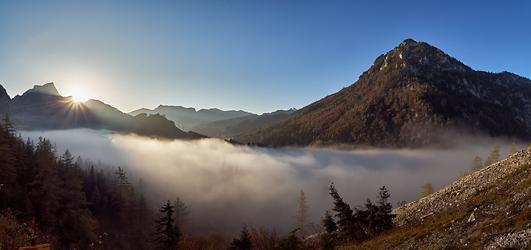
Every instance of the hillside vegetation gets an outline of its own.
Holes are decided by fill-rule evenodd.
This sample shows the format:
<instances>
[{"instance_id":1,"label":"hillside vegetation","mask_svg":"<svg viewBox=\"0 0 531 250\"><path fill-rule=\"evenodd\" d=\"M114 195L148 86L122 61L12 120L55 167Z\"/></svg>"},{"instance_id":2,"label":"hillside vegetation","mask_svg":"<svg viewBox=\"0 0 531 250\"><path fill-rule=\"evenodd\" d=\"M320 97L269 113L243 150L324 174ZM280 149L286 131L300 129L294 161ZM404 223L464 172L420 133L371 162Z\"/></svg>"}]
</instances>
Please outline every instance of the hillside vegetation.
<instances>
[{"instance_id":1,"label":"hillside vegetation","mask_svg":"<svg viewBox=\"0 0 531 250\"><path fill-rule=\"evenodd\" d=\"M508 158L467 175L441 190L417 201L406 204L394 210L396 214L395 223L396 227L372 239L357 245L345 245L340 249L487 249L529 249L531 245L531 147L525 150L512 155Z\"/></svg>"}]
</instances>

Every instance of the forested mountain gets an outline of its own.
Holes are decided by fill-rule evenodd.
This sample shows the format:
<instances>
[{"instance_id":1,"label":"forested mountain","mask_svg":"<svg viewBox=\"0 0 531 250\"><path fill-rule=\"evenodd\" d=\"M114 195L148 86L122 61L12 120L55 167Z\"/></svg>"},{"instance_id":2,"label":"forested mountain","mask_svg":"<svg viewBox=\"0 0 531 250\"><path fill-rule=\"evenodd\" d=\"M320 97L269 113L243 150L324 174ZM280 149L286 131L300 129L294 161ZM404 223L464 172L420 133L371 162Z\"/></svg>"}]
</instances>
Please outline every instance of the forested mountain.
<instances>
[{"instance_id":1,"label":"forested mountain","mask_svg":"<svg viewBox=\"0 0 531 250\"><path fill-rule=\"evenodd\" d=\"M135 116L142 113L149 114L159 114L163 115L168 119L174 121L177 127L185 131L189 131L191 130L197 132L193 128L198 125L215 121L245 117L255 114L240 110L230 110L226 111L215 108L207 109L201 109L197 110L194 108L189 108L178 106L159 105L158 107L152 110L144 108L133 111L128 113Z\"/></svg>"},{"instance_id":2,"label":"forested mountain","mask_svg":"<svg viewBox=\"0 0 531 250\"><path fill-rule=\"evenodd\" d=\"M49 140L41 139L37 142L25 141L15 135L15 131L9 121L0 122L0 249L18 249L18 247L51 242L53 249L151 249L151 234L153 226L152 212L148 207L142 194L137 192L121 168L106 172L96 169L93 163L74 158L68 151L58 156L53 145Z\"/></svg>"},{"instance_id":3,"label":"forested mountain","mask_svg":"<svg viewBox=\"0 0 531 250\"><path fill-rule=\"evenodd\" d=\"M296 111L294 108L289 110L278 110L274 112L258 115L254 114L236 118L223 120L200 124L192 128L193 131L212 137L225 138L232 138L237 140L241 137L248 133L253 133L256 129L273 125L286 119L291 114Z\"/></svg>"},{"instance_id":4,"label":"forested mountain","mask_svg":"<svg viewBox=\"0 0 531 250\"><path fill-rule=\"evenodd\" d=\"M23 94L15 96L12 100L5 94L0 93L0 104L2 102L3 112L9 111L12 119L17 128L26 129L56 129L83 128L102 129L125 133L136 133L141 135L175 139L173 138L188 139L201 138L202 136L195 133L187 133L177 128L172 121L168 120L159 114L133 116L126 114L115 108L98 100L91 100L84 102L76 102L70 97L63 97L59 93L52 82L41 86L37 85Z\"/></svg>"},{"instance_id":5,"label":"forested mountain","mask_svg":"<svg viewBox=\"0 0 531 250\"><path fill-rule=\"evenodd\" d=\"M258 129L242 138L245 142L256 142L272 146L296 145L335 144L342 143L363 146L392 147L416 147L440 143L446 132L461 134L477 133L485 135L510 137L526 140L531 139L531 80L507 72L491 73L474 70L429 44L407 39L394 49L378 57L368 71L363 73L355 83L334 94L330 95L297 111L284 121L269 127Z\"/></svg>"}]
</instances>

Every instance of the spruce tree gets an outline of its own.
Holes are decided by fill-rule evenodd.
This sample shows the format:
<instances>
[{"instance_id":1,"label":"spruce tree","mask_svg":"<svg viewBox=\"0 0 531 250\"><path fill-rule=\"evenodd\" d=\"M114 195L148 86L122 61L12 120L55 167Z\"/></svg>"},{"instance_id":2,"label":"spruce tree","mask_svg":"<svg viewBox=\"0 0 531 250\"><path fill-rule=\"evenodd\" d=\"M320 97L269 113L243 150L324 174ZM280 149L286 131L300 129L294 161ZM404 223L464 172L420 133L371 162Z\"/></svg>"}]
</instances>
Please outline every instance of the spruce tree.
<instances>
[{"instance_id":1,"label":"spruce tree","mask_svg":"<svg viewBox=\"0 0 531 250\"><path fill-rule=\"evenodd\" d=\"M246 226L243 226L242 230L241 230L239 238L233 239L230 249L233 250L250 250L252 247L252 243L250 234Z\"/></svg>"},{"instance_id":2,"label":"spruce tree","mask_svg":"<svg viewBox=\"0 0 531 250\"><path fill-rule=\"evenodd\" d=\"M330 212L330 211L327 210L325 213L322 223L324 228L325 228L326 232L330 233L334 232L338 229L337 225L334 220Z\"/></svg>"},{"instance_id":3,"label":"spruce tree","mask_svg":"<svg viewBox=\"0 0 531 250\"><path fill-rule=\"evenodd\" d=\"M177 225L175 225L174 218L174 209L169 200L160 208L161 217L155 221L156 225L155 232L155 241L160 249L170 250L178 248L178 244L180 236L180 231Z\"/></svg>"},{"instance_id":4,"label":"spruce tree","mask_svg":"<svg viewBox=\"0 0 531 250\"><path fill-rule=\"evenodd\" d=\"M337 190L335 187L334 183L331 183L329 189L329 193L332 197L334 200L334 206L333 211L337 212L336 213L338 229L342 231L345 232L351 231L353 216L353 211L349 205L343 201L342 197L338 194Z\"/></svg>"},{"instance_id":5,"label":"spruce tree","mask_svg":"<svg viewBox=\"0 0 531 250\"><path fill-rule=\"evenodd\" d=\"M379 232L391 228L393 225L393 218L395 217L392 213L392 206L390 202L388 200L390 196L389 192L385 186L382 186L379 191L378 199L377 204L376 202L378 212L377 213L377 220L376 231Z\"/></svg>"},{"instance_id":6,"label":"spruce tree","mask_svg":"<svg viewBox=\"0 0 531 250\"><path fill-rule=\"evenodd\" d=\"M486 161L485 162L485 166L487 166L495 163L499 161L500 159L500 146L498 145L496 145L492 150L489 155Z\"/></svg>"},{"instance_id":7,"label":"spruce tree","mask_svg":"<svg viewBox=\"0 0 531 250\"><path fill-rule=\"evenodd\" d=\"M481 157L477 156L473 158L471 170L473 172L478 170L484 167L483 166L483 165Z\"/></svg>"},{"instance_id":8,"label":"spruce tree","mask_svg":"<svg viewBox=\"0 0 531 250\"><path fill-rule=\"evenodd\" d=\"M299 229L299 234L303 237L305 236L307 224L308 211L308 207L305 194L303 190L300 190L298 201L298 204L296 216L297 226Z\"/></svg>"},{"instance_id":9,"label":"spruce tree","mask_svg":"<svg viewBox=\"0 0 531 250\"><path fill-rule=\"evenodd\" d=\"M189 214L189 210L185 203L178 197L177 197L174 202L173 205L175 209L175 220L176 224L180 226L181 228L183 227L187 217Z\"/></svg>"},{"instance_id":10,"label":"spruce tree","mask_svg":"<svg viewBox=\"0 0 531 250\"><path fill-rule=\"evenodd\" d=\"M320 247L324 250L335 249L336 242L337 238L336 236L336 232L338 228L330 212L330 211L327 210L322 221L322 224L325 230L325 232L321 234L320 239Z\"/></svg>"}]
</instances>

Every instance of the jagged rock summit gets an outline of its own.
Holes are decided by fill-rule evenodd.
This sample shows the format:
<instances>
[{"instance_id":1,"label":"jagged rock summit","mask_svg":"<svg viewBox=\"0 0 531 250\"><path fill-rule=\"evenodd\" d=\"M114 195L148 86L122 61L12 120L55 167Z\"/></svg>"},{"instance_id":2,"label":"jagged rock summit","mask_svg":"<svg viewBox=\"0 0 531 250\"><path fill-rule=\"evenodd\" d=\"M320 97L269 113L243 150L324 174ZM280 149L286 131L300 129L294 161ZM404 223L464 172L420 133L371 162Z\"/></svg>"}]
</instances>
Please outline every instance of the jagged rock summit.
<instances>
[{"instance_id":1,"label":"jagged rock summit","mask_svg":"<svg viewBox=\"0 0 531 250\"><path fill-rule=\"evenodd\" d=\"M32 89L26 91L23 95L34 93L45 94L47 95L60 96L60 95L54 84L55 83L50 82L43 85L34 85Z\"/></svg>"}]
</instances>

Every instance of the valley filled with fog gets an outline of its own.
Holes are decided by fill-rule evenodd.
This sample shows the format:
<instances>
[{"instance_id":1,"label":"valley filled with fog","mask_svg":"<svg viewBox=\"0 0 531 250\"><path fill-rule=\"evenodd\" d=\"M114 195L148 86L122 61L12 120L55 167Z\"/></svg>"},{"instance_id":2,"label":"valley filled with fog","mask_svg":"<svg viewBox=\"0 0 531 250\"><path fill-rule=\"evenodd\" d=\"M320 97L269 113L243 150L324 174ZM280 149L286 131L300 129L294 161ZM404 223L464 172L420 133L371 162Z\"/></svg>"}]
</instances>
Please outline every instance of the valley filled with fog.
<instances>
[{"instance_id":1,"label":"valley filled with fog","mask_svg":"<svg viewBox=\"0 0 531 250\"><path fill-rule=\"evenodd\" d=\"M347 202L354 206L364 204L366 198L375 199L379 187L384 185L390 190L393 207L400 201L412 201L418 199L421 184L430 182L436 190L457 179L463 171L468 171L474 156L486 156L495 144L502 145L502 158L506 155L510 146L505 141L477 140L446 149L392 150L342 150L307 148L289 148L275 149L232 145L218 139L205 139L192 141L174 140L159 140L132 135L122 135L86 129L71 130L39 131L21 131L22 138L28 137L35 141L41 136L49 139L56 145L58 154L69 148L73 155L101 163L96 165L102 167L108 165L124 167L132 184L137 185L142 178L141 190L155 209L164 201L180 197L191 210L183 230L198 233L218 232L223 231L229 233L237 232L244 224L255 227L275 228L280 232L286 232L294 228L297 200L300 190L305 191L309 208L310 221L319 224L323 213L332 208L332 201L328 194L328 185L333 182Z\"/></svg>"}]
</instances>

